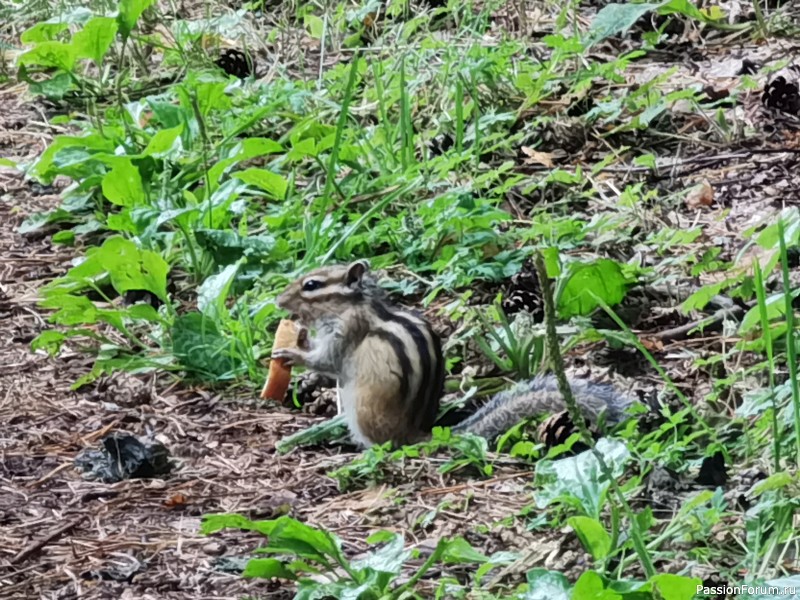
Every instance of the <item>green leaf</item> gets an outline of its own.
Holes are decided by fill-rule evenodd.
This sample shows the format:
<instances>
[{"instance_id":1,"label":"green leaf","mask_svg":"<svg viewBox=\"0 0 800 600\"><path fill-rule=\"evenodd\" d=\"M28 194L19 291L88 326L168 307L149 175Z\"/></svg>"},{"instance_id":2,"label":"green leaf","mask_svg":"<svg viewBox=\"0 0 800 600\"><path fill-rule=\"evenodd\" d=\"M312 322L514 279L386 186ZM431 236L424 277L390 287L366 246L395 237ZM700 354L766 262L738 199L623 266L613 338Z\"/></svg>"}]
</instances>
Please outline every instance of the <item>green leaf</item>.
<instances>
[{"instance_id":1,"label":"green leaf","mask_svg":"<svg viewBox=\"0 0 800 600\"><path fill-rule=\"evenodd\" d=\"M644 15L662 6L668 2L659 3L621 4L608 4L598 11L594 18L584 41L588 46L593 45L607 38L627 31Z\"/></svg>"},{"instance_id":2,"label":"green leaf","mask_svg":"<svg viewBox=\"0 0 800 600\"><path fill-rule=\"evenodd\" d=\"M452 564L471 563L483 563L489 560L489 558L474 548L462 537L458 537L448 542L445 547L442 557L443 562Z\"/></svg>"},{"instance_id":3,"label":"green leaf","mask_svg":"<svg viewBox=\"0 0 800 600\"><path fill-rule=\"evenodd\" d=\"M603 475L593 453L588 451L575 456L554 461L541 460L536 470L536 480L542 484L536 498L537 506L543 508L557 501L582 510L588 516L598 519L610 484ZM614 477L619 477L624 472L625 464L630 460L630 454L624 442L602 438L597 444L596 449L602 454Z\"/></svg>"},{"instance_id":4,"label":"green leaf","mask_svg":"<svg viewBox=\"0 0 800 600\"><path fill-rule=\"evenodd\" d=\"M59 41L47 41L39 44L18 58L18 65L33 65L47 67L57 68L67 72L72 72L78 56L75 48L70 44L66 44Z\"/></svg>"},{"instance_id":5,"label":"green leaf","mask_svg":"<svg viewBox=\"0 0 800 600\"><path fill-rule=\"evenodd\" d=\"M280 153L283 149L279 143L267 138L249 138L244 140L233 149L232 155L219 161L219 162L210 168L208 173L209 179L212 183L212 187L218 183L221 176L233 165L244 160L260 156Z\"/></svg>"},{"instance_id":6,"label":"green leaf","mask_svg":"<svg viewBox=\"0 0 800 600\"><path fill-rule=\"evenodd\" d=\"M51 77L29 84L28 88L31 94L36 95L41 95L51 100L59 100L63 99L65 95L76 87L73 78L70 74L63 72L58 72Z\"/></svg>"},{"instance_id":7,"label":"green leaf","mask_svg":"<svg viewBox=\"0 0 800 600\"><path fill-rule=\"evenodd\" d=\"M91 59L97 66L101 65L104 57L107 52L117 33L118 25L116 20L108 17L95 17L86 23L82 30L78 31L72 38L72 45L75 49L77 57Z\"/></svg>"},{"instance_id":8,"label":"green leaf","mask_svg":"<svg viewBox=\"0 0 800 600\"><path fill-rule=\"evenodd\" d=\"M315 528L289 517L284 516L276 520L276 526L273 530L266 548L270 551L279 553L286 552L291 552L302 558L325 561L330 557L340 557L340 542L334 535L327 531Z\"/></svg>"},{"instance_id":9,"label":"green leaf","mask_svg":"<svg viewBox=\"0 0 800 600\"><path fill-rule=\"evenodd\" d=\"M75 233L69 229L64 231L60 231L56 233L52 236L52 243L59 244L71 246L74 245L75 237Z\"/></svg>"},{"instance_id":10,"label":"green leaf","mask_svg":"<svg viewBox=\"0 0 800 600\"><path fill-rule=\"evenodd\" d=\"M173 324L171 332L172 346L172 351L175 356L186 369L201 376L214 379L229 378L234 376L241 366L231 355L231 342L221 332L215 321L198 312L190 312L177 318Z\"/></svg>"},{"instance_id":11,"label":"green leaf","mask_svg":"<svg viewBox=\"0 0 800 600\"><path fill-rule=\"evenodd\" d=\"M793 476L785 472L780 473L775 473L771 475L766 479L757 483L753 488L753 495L758 496L766 492L783 489L792 484L794 480Z\"/></svg>"},{"instance_id":12,"label":"green leaf","mask_svg":"<svg viewBox=\"0 0 800 600\"><path fill-rule=\"evenodd\" d=\"M20 35L20 41L24 44L37 44L48 41L54 41L60 33L68 29L69 24L65 22L54 22L44 21L35 24Z\"/></svg>"},{"instance_id":13,"label":"green leaf","mask_svg":"<svg viewBox=\"0 0 800 600\"><path fill-rule=\"evenodd\" d=\"M234 177L248 184L259 188L263 190L273 197L280 200L284 200L288 187L288 181L283 177L265 169L251 168L246 170L233 174Z\"/></svg>"},{"instance_id":14,"label":"green leaf","mask_svg":"<svg viewBox=\"0 0 800 600\"><path fill-rule=\"evenodd\" d=\"M152 137L144 151L143 155L148 156L152 155L159 158L169 154L175 149L176 141L180 143L180 136L184 129L183 123L173 128L160 130Z\"/></svg>"},{"instance_id":15,"label":"green leaf","mask_svg":"<svg viewBox=\"0 0 800 600\"><path fill-rule=\"evenodd\" d=\"M597 573L593 571L586 571L580 576L575 584L572 594L572 598L576 600L580 599L593 600L618 600L622 598L622 595L610 589L607 589L602 577Z\"/></svg>"},{"instance_id":16,"label":"green leaf","mask_svg":"<svg viewBox=\"0 0 800 600\"><path fill-rule=\"evenodd\" d=\"M659 593L659 597L665 600L691 600L696 597L698 586L702 585L702 580L698 578L694 578L666 573L654 575L650 580L653 586Z\"/></svg>"},{"instance_id":17,"label":"green leaf","mask_svg":"<svg viewBox=\"0 0 800 600\"><path fill-rule=\"evenodd\" d=\"M55 280L43 288L46 298L56 294L59 298L64 294L80 291L99 284L104 280L109 280L119 295L131 290L149 291L166 303L168 299L166 283L169 266L159 254L152 251L139 249L134 242L118 236L113 236L106 239L102 246L88 249L86 260L71 269L62 277Z\"/></svg>"},{"instance_id":18,"label":"green leaf","mask_svg":"<svg viewBox=\"0 0 800 600\"><path fill-rule=\"evenodd\" d=\"M276 578L292 580L296 580L295 574L285 567L280 560L269 558L255 558L249 560L242 574L244 578L256 578L271 579Z\"/></svg>"},{"instance_id":19,"label":"green leaf","mask_svg":"<svg viewBox=\"0 0 800 600\"><path fill-rule=\"evenodd\" d=\"M76 216L61 208L57 208L51 211L45 212L33 213L22 222L18 229L19 234L24 234L40 230L46 226L51 224L62 223L71 223L76 221Z\"/></svg>"},{"instance_id":20,"label":"green leaf","mask_svg":"<svg viewBox=\"0 0 800 600\"><path fill-rule=\"evenodd\" d=\"M800 240L800 211L795 207L791 207L783 210L773 223L763 229L755 238L758 245L767 250L776 249L780 246L778 220L783 220L784 240L788 247L796 246Z\"/></svg>"},{"instance_id":21,"label":"green leaf","mask_svg":"<svg viewBox=\"0 0 800 600\"><path fill-rule=\"evenodd\" d=\"M203 516L200 530L203 535L209 535L218 531L229 528L251 531L255 531L268 536L277 525L277 521L273 520L253 521L239 514L232 513L228 514L208 514Z\"/></svg>"},{"instance_id":22,"label":"green leaf","mask_svg":"<svg viewBox=\"0 0 800 600\"><path fill-rule=\"evenodd\" d=\"M270 258L276 246L276 241L272 236L266 235L243 237L231 230L205 229L196 229L195 236L198 244L212 255L216 263L221 265L234 263L243 257L255 262Z\"/></svg>"},{"instance_id":23,"label":"green leaf","mask_svg":"<svg viewBox=\"0 0 800 600\"><path fill-rule=\"evenodd\" d=\"M57 355L61 348L68 335L60 331L51 329L43 331L32 341L30 346L32 351L43 350L47 352L51 356Z\"/></svg>"},{"instance_id":24,"label":"green leaf","mask_svg":"<svg viewBox=\"0 0 800 600\"><path fill-rule=\"evenodd\" d=\"M582 516L576 516L568 519L568 524L576 533L585 549L590 553L595 560L601 560L608 556L611 549L612 539L599 520L593 518Z\"/></svg>"},{"instance_id":25,"label":"green leaf","mask_svg":"<svg viewBox=\"0 0 800 600\"><path fill-rule=\"evenodd\" d=\"M125 157L117 160L111 170L102 179L102 190L105 197L114 204L127 207L138 206L146 203L146 198L140 173L138 169L129 158Z\"/></svg>"},{"instance_id":26,"label":"green leaf","mask_svg":"<svg viewBox=\"0 0 800 600\"><path fill-rule=\"evenodd\" d=\"M208 277L201 285L198 290L197 305L200 312L213 319L218 320L227 314L226 303L230 288L243 261L239 262L229 265L219 273Z\"/></svg>"},{"instance_id":27,"label":"green leaf","mask_svg":"<svg viewBox=\"0 0 800 600\"><path fill-rule=\"evenodd\" d=\"M304 17L304 24L312 38L317 39L321 39L324 31L324 22L322 18L312 14L306 14Z\"/></svg>"},{"instance_id":28,"label":"green leaf","mask_svg":"<svg viewBox=\"0 0 800 600\"><path fill-rule=\"evenodd\" d=\"M532 570L527 573L527 579L528 589L522 596L522 600L571 600L571 587L568 580L562 573L551 571L544 569L538 568Z\"/></svg>"},{"instance_id":29,"label":"green leaf","mask_svg":"<svg viewBox=\"0 0 800 600\"><path fill-rule=\"evenodd\" d=\"M150 6L155 3L155 0L121 0L119 6L119 10L117 18L120 32L124 39L128 37L135 26L142 13Z\"/></svg>"},{"instance_id":30,"label":"green leaf","mask_svg":"<svg viewBox=\"0 0 800 600\"><path fill-rule=\"evenodd\" d=\"M405 550L404 545L404 540L402 535L394 534L390 539L386 540L383 547L368 554L365 558L358 561L353 561L351 566L356 569L362 571L368 569L378 572L396 575L400 573L404 564L411 554L411 550Z\"/></svg>"},{"instance_id":31,"label":"green leaf","mask_svg":"<svg viewBox=\"0 0 800 600\"><path fill-rule=\"evenodd\" d=\"M785 300L783 292L771 295L765 302L766 308L766 316L769 323L785 315ZM759 308L758 304L749 310L745 315L742 320L739 327L739 334L744 335L761 326ZM800 288L792 290L792 298L795 299L800 295Z\"/></svg>"},{"instance_id":32,"label":"green leaf","mask_svg":"<svg viewBox=\"0 0 800 600\"><path fill-rule=\"evenodd\" d=\"M559 315L565 318L581 315L588 315L600 305L596 297L600 297L608 306L614 306L624 299L629 283L625 276L619 263L609 259L601 259L590 263L574 262L568 264L565 279L559 287L558 304Z\"/></svg>"},{"instance_id":33,"label":"green leaf","mask_svg":"<svg viewBox=\"0 0 800 600\"><path fill-rule=\"evenodd\" d=\"M140 249L131 241L116 236L107 239L99 251L92 256L109 272L112 284L119 294L132 290L142 290L151 292L164 302L168 302L167 281L167 275L169 271L169 266L160 254L152 251Z\"/></svg>"},{"instance_id":34,"label":"green leaf","mask_svg":"<svg viewBox=\"0 0 800 600\"><path fill-rule=\"evenodd\" d=\"M31 174L39 178L45 183L51 183L55 176L61 173L62 165L55 162L61 153L69 149L76 148L87 153L113 152L114 148L113 141L98 134L91 134L84 136L57 136L44 152L34 166Z\"/></svg>"}]
</instances>

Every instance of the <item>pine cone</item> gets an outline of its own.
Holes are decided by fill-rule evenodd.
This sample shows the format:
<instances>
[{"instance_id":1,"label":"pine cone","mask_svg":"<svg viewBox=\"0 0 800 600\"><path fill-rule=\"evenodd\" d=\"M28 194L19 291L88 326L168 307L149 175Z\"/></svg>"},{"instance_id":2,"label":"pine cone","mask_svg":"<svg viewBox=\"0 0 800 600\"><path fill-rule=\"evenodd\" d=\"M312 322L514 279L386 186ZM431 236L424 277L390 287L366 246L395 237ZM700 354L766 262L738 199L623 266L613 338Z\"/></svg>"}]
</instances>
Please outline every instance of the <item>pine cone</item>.
<instances>
[{"instance_id":1,"label":"pine cone","mask_svg":"<svg viewBox=\"0 0 800 600\"><path fill-rule=\"evenodd\" d=\"M225 49L214 63L224 70L228 75L232 75L241 79L254 75L256 69L255 58L235 49Z\"/></svg>"}]
</instances>

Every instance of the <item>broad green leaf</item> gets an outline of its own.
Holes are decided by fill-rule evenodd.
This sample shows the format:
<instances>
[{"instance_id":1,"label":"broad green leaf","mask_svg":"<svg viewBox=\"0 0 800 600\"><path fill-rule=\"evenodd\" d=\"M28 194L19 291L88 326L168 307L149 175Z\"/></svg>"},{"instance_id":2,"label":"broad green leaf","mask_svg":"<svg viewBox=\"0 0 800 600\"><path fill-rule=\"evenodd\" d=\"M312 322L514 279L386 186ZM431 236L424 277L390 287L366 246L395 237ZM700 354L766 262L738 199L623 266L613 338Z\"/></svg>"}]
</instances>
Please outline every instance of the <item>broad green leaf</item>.
<instances>
[{"instance_id":1,"label":"broad green leaf","mask_svg":"<svg viewBox=\"0 0 800 600\"><path fill-rule=\"evenodd\" d=\"M279 143L267 138L249 138L238 144L231 156L223 159L209 169L208 176L213 185L217 183L226 170L236 163L256 157L261 156L280 153L283 149Z\"/></svg>"},{"instance_id":2,"label":"broad green leaf","mask_svg":"<svg viewBox=\"0 0 800 600\"><path fill-rule=\"evenodd\" d=\"M60 231L54 234L51 239L54 244L73 245L75 240L75 233L70 230L63 230L65 231Z\"/></svg>"},{"instance_id":3,"label":"broad green leaf","mask_svg":"<svg viewBox=\"0 0 800 600\"><path fill-rule=\"evenodd\" d=\"M271 533L267 549L274 552L290 551L303 558L319 560L319 558L334 557L340 556L340 543L334 535L327 531L315 528L289 517L284 516L276 520L276 526Z\"/></svg>"},{"instance_id":4,"label":"broad green leaf","mask_svg":"<svg viewBox=\"0 0 800 600\"><path fill-rule=\"evenodd\" d=\"M283 177L266 169L252 168L233 174L232 176L248 184L259 188L263 190L273 197L280 200L284 200L288 187L288 181Z\"/></svg>"},{"instance_id":5,"label":"broad green leaf","mask_svg":"<svg viewBox=\"0 0 800 600\"><path fill-rule=\"evenodd\" d=\"M243 257L255 262L268 259L272 254L276 245L276 241L273 237L266 234L258 236L243 237L231 230L205 229L196 229L195 236L198 244L212 255L216 263L221 265L233 263Z\"/></svg>"},{"instance_id":6,"label":"broad green leaf","mask_svg":"<svg viewBox=\"0 0 800 600\"><path fill-rule=\"evenodd\" d=\"M180 136L184 129L183 123L173 128L160 130L152 137L144 151L144 156L148 156L152 155L159 158L164 156L170 154L175 147L176 143L180 144Z\"/></svg>"},{"instance_id":7,"label":"broad green leaf","mask_svg":"<svg viewBox=\"0 0 800 600\"><path fill-rule=\"evenodd\" d=\"M127 313L130 318L138 320L143 320L155 323L163 321L162 320L156 309L151 304L144 302L139 302L128 307L127 308Z\"/></svg>"},{"instance_id":8,"label":"broad green leaf","mask_svg":"<svg viewBox=\"0 0 800 600\"><path fill-rule=\"evenodd\" d=\"M645 3L635 4L631 3L621 4L608 4L599 10L592 21L584 42L590 46L611 36L626 32L644 15L662 6L668 2L660 2L658 3Z\"/></svg>"},{"instance_id":9,"label":"broad green leaf","mask_svg":"<svg viewBox=\"0 0 800 600\"><path fill-rule=\"evenodd\" d=\"M56 294L45 297L39 304L41 307L56 310L50 317L50 321L56 324L69 326L95 324L99 321L98 316L98 309L92 301L85 296L78 296L70 294Z\"/></svg>"},{"instance_id":10,"label":"broad green leaf","mask_svg":"<svg viewBox=\"0 0 800 600\"><path fill-rule=\"evenodd\" d=\"M541 460L536 470L536 479L541 483L540 490L536 496L537 506L543 508L555 502L561 502L579 509L587 516L599 518L606 496L610 484L603 475L594 454L589 450L578 455L554 461ZM619 477L624 471L625 466L631 457L625 443L604 438L598 441L596 448L603 456L614 477Z\"/></svg>"},{"instance_id":11,"label":"broad green leaf","mask_svg":"<svg viewBox=\"0 0 800 600\"><path fill-rule=\"evenodd\" d=\"M270 535L277 524L277 521L271 520L253 521L239 514L229 513L231 514L208 514L203 516L200 530L202 534L208 535L227 528L237 529L251 531L255 531L266 536Z\"/></svg>"},{"instance_id":12,"label":"broad green leaf","mask_svg":"<svg viewBox=\"0 0 800 600\"><path fill-rule=\"evenodd\" d=\"M278 578L282 579L295 580L296 576L288 569L283 564L280 560L269 558L255 558L249 560L242 574L246 578L262 578L267 579Z\"/></svg>"},{"instance_id":13,"label":"broad green leaf","mask_svg":"<svg viewBox=\"0 0 800 600\"><path fill-rule=\"evenodd\" d=\"M411 550L405 550L404 545L404 540L402 535L395 534L392 538L386 541L380 549L372 551L364 558L358 561L352 561L352 567L359 570L370 569L377 572L395 575L400 573L404 564L411 554Z\"/></svg>"},{"instance_id":14,"label":"broad green leaf","mask_svg":"<svg viewBox=\"0 0 800 600\"><path fill-rule=\"evenodd\" d=\"M116 20L108 17L95 17L86 23L82 30L78 31L72 38L72 46L74 47L78 57L91 59L97 66L101 65L104 57L115 37L117 32L118 25Z\"/></svg>"},{"instance_id":15,"label":"broad green leaf","mask_svg":"<svg viewBox=\"0 0 800 600\"><path fill-rule=\"evenodd\" d=\"M785 301L783 292L772 295L766 299L766 315L768 323L785 315ZM751 332L752 330L761 326L759 308L757 304L747 312L741 322L739 329L739 334L742 335ZM795 299L800 295L800 288L792 290L792 298Z\"/></svg>"},{"instance_id":16,"label":"broad green leaf","mask_svg":"<svg viewBox=\"0 0 800 600\"><path fill-rule=\"evenodd\" d=\"M443 562L456 564L465 563L483 563L489 560L489 558L474 548L462 537L459 537L447 542L442 557Z\"/></svg>"},{"instance_id":17,"label":"broad green leaf","mask_svg":"<svg viewBox=\"0 0 800 600\"><path fill-rule=\"evenodd\" d=\"M667 573L662 573L654 576L649 580L653 588L659 592L659 597L665 600L691 600L696 597L698 586L702 585L702 580L698 578L693 578Z\"/></svg>"},{"instance_id":18,"label":"broad green leaf","mask_svg":"<svg viewBox=\"0 0 800 600\"><path fill-rule=\"evenodd\" d=\"M527 579L528 589L522 596L522 600L570 600L571 596L571 585L565 576L561 573L539 568L527 572Z\"/></svg>"},{"instance_id":19,"label":"broad green leaf","mask_svg":"<svg viewBox=\"0 0 800 600\"><path fill-rule=\"evenodd\" d=\"M800 590L800 575L794 574L766 581L762 583L761 594L747 595L740 595L745 600L798 600L800 596L796 590ZM788 593L784 595L778 595L770 592L769 587L776 588L782 591L789 590L793 593Z\"/></svg>"},{"instance_id":20,"label":"broad green leaf","mask_svg":"<svg viewBox=\"0 0 800 600\"><path fill-rule=\"evenodd\" d=\"M800 213L796 207L792 207L782 211L778 218L783 220L784 238L787 247L796 246L800 240ZM775 219L773 223L763 229L755 238L759 246L768 250L779 248L779 229L777 219Z\"/></svg>"},{"instance_id":21,"label":"broad green leaf","mask_svg":"<svg viewBox=\"0 0 800 600\"><path fill-rule=\"evenodd\" d=\"M173 324L171 332L172 346L172 352L184 368L207 378L217 379L234 377L242 366L231 354L232 346L231 341L223 335L215 321L198 312L192 312L179 316Z\"/></svg>"},{"instance_id":22,"label":"broad green leaf","mask_svg":"<svg viewBox=\"0 0 800 600\"><path fill-rule=\"evenodd\" d=\"M693 293L682 303L681 310L686 314L693 310L701 310L717 295L723 291L736 285L741 282L741 277L732 277L719 282L703 286Z\"/></svg>"},{"instance_id":23,"label":"broad green leaf","mask_svg":"<svg viewBox=\"0 0 800 600\"><path fill-rule=\"evenodd\" d=\"M192 114L198 111L203 118L207 117L212 110L221 111L228 110L231 106L230 98L226 94L227 82L201 81L194 80L186 82L177 88L184 110Z\"/></svg>"},{"instance_id":24,"label":"broad green leaf","mask_svg":"<svg viewBox=\"0 0 800 600\"><path fill-rule=\"evenodd\" d=\"M18 228L19 234L24 234L39 230L48 225L59 223L71 223L75 221L76 216L62 208L57 208L48 212L34 213L27 217Z\"/></svg>"},{"instance_id":25,"label":"broad green leaf","mask_svg":"<svg viewBox=\"0 0 800 600\"><path fill-rule=\"evenodd\" d=\"M40 95L52 100L61 100L70 91L76 88L73 77L69 73L63 72L58 72L51 77L40 80L33 83L29 83L28 89L32 95Z\"/></svg>"},{"instance_id":26,"label":"broad green leaf","mask_svg":"<svg viewBox=\"0 0 800 600\"><path fill-rule=\"evenodd\" d=\"M629 283L624 275L620 264L610 259L601 259L590 263L574 262L567 265L564 282L559 286L558 303L559 314L564 318L581 315L588 315L599 306L596 296L603 300L608 306L614 306L624 299Z\"/></svg>"},{"instance_id":27,"label":"broad green leaf","mask_svg":"<svg viewBox=\"0 0 800 600\"><path fill-rule=\"evenodd\" d=\"M51 329L42 331L31 343L31 350L35 352L38 350L44 350L51 356L57 355L60 350L63 343L68 337L60 331Z\"/></svg>"},{"instance_id":28,"label":"broad green leaf","mask_svg":"<svg viewBox=\"0 0 800 600\"><path fill-rule=\"evenodd\" d=\"M167 275L169 271L169 266L159 253L148 250L139 249L132 241L116 236L107 239L97 253L93 254L92 258L98 261L109 274L113 287L121 294L131 290L142 290L151 292L164 302L168 302L167 281Z\"/></svg>"},{"instance_id":29,"label":"broad green leaf","mask_svg":"<svg viewBox=\"0 0 800 600\"><path fill-rule=\"evenodd\" d=\"M764 480L757 483L753 488L753 492L754 496L758 496L766 492L778 490L785 488L793 483L794 479L792 475L783 471L782 473L775 473L771 475Z\"/></svg>"},{"instance_id":30,"label":"broad green leaf","mask_svg":"<svg viewBox=\"0 0 800 600\"><path fill-rule=\"evenodd\" d=\"M242 263L241 259L238 263L227 265L220 273L208 277L201 285L198 290L197 303L199 311L207 316L218 320L227 314L226 303L230 288Z\"/></svg>"},{"instance_id":31,"label":"broad green leaf","mask_svg":"<svg viewBox=\"0 0 800 600\"><path fill-rule=\"evenodd\" d=\"M37 23L20 34L20 41L24 44L37 44L48 41L54 41L61 32L68 30L69 24L65 22L53 22L46 21Z\"/></svg>"},{"instance_id":32,"label":"broad green leaf","mask_svg":"<svg viewBox=\"0 0 800 600\"><path fill-rule=\"evenodd\" d=\"M317 39L321 39L324 31L324 22L322 18L312 14L306 14L304 18L304 24L312 38Z\"/></svg>"},{"instance_id":33,"label":"broad green leaf","mask_svg":"<svg viewBox=\"0 0 800 600\"><path fill-rule=\"evenodd\" d=\"M130 159L125 157L118 160L111 170L105 176L102 181L102 190L105 197L114 204L121 206L131 207L147 203L140 172L137 167L132 163Z\"/></svg>"},{"instance_id":34,"label":"broad green leaf","mask_svg":"<svg viewBox=\"0 0 800 600\"><path fill-rule=\"evenodd\" d=\"M79 149L84 153L84 157L90 156L94 153L112 153L114 149L113 141L98 134L91 134L86 136L57 136L43 153L32 169L32 175L39 178L45 183L51 183L54 177L62 172L63 164L55 160L63 153L71 149Z\"/></svg>"},{"instance_id":35,"label":"broad green leaf","mask_svg":"<svg viewBox=\"0 0 800 600\"><path fill-rule=\"evenodd\" d=\"M0 167L18 168L17 167L17 163L11 159L0 157Z\"/></svg>"},{"instance_id":36,"label":"broad green leaf","mask_svg":"<svg viewBox=\"0 0 800 600\"><path fill-rule=\"evenodd\" d=\"M118 236L113 236L106 239L102 246L89 249L85 260L71 269L62 277L55 280L43 288L47 299L55 295L81 291L109 280L117 292L121 294L131 290L139 290L151 292L164 302L168 300L166 282L169 266L158 253L138 248L134 242Z\"/></svg>"},{"instance_id":37,"label":"broad green leaf","mask_svg":"<svg viewBox=\"0 0 800 600\"><path fill-rule=\"evenodd\" d=\"M121 0L119 6L119 10L117 18L120 32L123 38L127 38L135 26L142 13L150 6L155 3L155 0Z\"/></svg>"},{"instance_id":38,"label":"broad green leaf","mask_svg":"<svg viewBox=\"0 0 800 600\"><path fill-rule=\"evenodd\" d=\"M622 595L610 589L607 589L602 577L597 573L593 571L585 571L578 579L573 589L572 598L576 600L580 599L593 600L622 600Z\"/></svg>"},{"instance_id":39,"label":"broad green leaf","mask_svg":"<svg viewBox=\"0 0 800 600\"><path fill-rule=\"evenodd\" d=\"M39 44L32 49L20 56L18 60L18 65L33 65L45 67L57 68L67 72L72 72L76 61L78 57L75 48L70 44L66 44L59 41L47 41Z\"/></svg>"},{"instance_id":40,"label":"broad green leaf","mask_svg":"<svg viewBox=\"0 0 800 600\"><path fill-rule=\"evenodd\" d=\"M584 516L576 516L568 519L568 524L576 533L585 549L589 552L595 560L601 560L608 556L611 549L612 539L599 520Z\"/></svg>"}]
</instances>

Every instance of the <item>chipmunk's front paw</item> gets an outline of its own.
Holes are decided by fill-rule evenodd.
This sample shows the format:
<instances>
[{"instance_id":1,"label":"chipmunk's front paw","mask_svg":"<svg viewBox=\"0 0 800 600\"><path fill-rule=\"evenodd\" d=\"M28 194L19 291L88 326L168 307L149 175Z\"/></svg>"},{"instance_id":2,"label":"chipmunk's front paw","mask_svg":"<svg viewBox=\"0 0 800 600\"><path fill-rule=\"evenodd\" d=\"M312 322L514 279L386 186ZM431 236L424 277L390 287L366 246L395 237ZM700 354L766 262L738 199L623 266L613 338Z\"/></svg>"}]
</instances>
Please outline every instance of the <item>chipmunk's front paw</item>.
<instances>
[{"instance_id":1,"label":"chipmunk's front paw","mask_svg":"<svg viewBox=\"0 0 800 600\"><path fill-rule=\"evenodd\" d=\"M294 348L283 348L279 349L275 349L270 357L273 359L282 359L287 366L301 366L305 364L306 358L306 352L302 350Z\"/></svg>"}]
</instances>

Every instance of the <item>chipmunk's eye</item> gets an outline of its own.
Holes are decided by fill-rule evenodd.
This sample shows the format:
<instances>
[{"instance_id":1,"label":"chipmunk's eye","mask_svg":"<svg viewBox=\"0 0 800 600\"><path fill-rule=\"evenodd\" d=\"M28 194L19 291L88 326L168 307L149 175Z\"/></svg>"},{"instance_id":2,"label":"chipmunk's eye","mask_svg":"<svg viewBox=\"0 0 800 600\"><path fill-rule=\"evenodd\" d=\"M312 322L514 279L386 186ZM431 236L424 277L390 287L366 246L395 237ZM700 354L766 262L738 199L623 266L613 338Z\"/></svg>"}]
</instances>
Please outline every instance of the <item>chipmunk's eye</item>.
<instances>
[{"instance_id":1,"label":"chipmunk's eye","mask_svg":"<svg viewBox=\"0 0 800 600\"><path fill-rule=\"evenodd\" d=\"M302 289L305 291L313 291L320 288L322 284L319 280L312 279L303 283Z\"/></svg>"}]
</instances>

